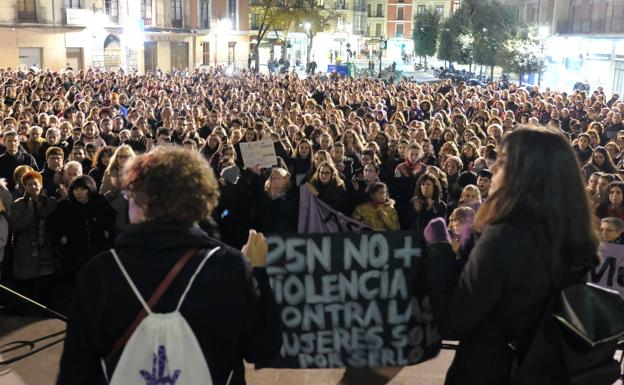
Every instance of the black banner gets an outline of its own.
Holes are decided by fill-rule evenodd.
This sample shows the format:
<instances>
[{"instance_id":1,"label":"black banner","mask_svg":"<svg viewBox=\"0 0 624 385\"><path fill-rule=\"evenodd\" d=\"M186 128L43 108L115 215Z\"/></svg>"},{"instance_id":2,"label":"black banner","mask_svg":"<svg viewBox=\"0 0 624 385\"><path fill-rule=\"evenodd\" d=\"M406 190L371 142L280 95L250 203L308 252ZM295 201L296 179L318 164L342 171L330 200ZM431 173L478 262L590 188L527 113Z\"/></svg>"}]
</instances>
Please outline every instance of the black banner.
<instances>
[{"instance_id":1,"label":"black banner","mask_svg":"<svg viewBox=\"0 0 624 385\"><path fill-rule=\"evenodd\" d=\"M423 250L420 236L405 232L385 232L381 233L348 233L278 236L269 236L268 272L275 297L279 307L283 343L280 358L268 366L278 368L302 368L383 367L412 365L434 357L439 353L441 340L434 323L422 276L421 258Z\"/></svg>"}]
</instances>

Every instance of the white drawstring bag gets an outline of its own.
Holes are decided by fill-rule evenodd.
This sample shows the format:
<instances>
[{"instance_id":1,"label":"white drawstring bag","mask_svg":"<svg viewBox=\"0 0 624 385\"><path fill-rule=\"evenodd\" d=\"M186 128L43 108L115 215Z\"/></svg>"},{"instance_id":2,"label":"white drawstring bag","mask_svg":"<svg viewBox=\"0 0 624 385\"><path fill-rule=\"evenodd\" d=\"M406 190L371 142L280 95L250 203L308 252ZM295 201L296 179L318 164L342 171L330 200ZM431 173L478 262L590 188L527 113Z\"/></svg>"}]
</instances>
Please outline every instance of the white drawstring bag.
<instances>
[{"instance_id":1,"label":"white drawstring bag","mask_svg":"<svg viewBox=\"0 0 624 385\"><path fill-rule=\"evenodd\" d=\"M196 336L180 312L184 300L194 280L206 262L220 247L211 250L204 258L191 278L178 303L176 310L170 313L153 313L143 298L128 274L115 251L111 250L115 260L136 296L145 309L147 315L138 326L126 344L110 381L110 385L213 385L210 371ZM107 373L104 360L102 360L102 366L107 379ZM233 372L230 373L227 383L229 385Z\"/></svg>"}]
</instances>

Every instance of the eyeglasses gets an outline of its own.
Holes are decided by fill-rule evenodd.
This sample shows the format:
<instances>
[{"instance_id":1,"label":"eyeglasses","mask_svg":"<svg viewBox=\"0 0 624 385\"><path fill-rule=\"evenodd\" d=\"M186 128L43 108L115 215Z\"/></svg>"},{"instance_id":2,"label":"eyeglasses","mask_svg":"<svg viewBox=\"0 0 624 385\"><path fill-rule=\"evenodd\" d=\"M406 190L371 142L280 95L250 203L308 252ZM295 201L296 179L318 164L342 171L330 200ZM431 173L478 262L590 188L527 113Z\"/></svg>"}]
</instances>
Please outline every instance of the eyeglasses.
<instances>
[{"instance_id":1,"label":"eyeglasses","mask_svg":"<svg viewBox=\"0 0 624 385\"><path fill-rule=\"evenodd\" d=\"M324 176L330 175L333 173L330 171L320 171L319 174L322 175L326 175Z\"/></svg>"}]
</instances>

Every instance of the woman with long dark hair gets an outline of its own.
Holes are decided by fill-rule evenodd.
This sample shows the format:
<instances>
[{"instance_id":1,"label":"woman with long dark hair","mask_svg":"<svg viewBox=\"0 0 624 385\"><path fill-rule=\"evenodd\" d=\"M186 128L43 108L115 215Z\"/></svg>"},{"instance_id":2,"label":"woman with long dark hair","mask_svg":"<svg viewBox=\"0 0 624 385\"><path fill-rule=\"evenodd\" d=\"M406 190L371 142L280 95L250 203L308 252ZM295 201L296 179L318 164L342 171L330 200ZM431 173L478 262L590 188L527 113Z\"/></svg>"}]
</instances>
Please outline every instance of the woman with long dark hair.
<instances>
[{"instance_id":1,"label":"woman with long dark hair","mask_svg":"<svg viewBox=\"0 0 624 385\"><path fill-rule=\"evenodd\" d=\"M596 147L593 151L591 158L583 168L584 177L586 182L587 182L592 174L596 172L602 172L612 174L616 174L618 170L613 161L608 151L603 147Z\"/></svg>"},{"instance_id":2,"label":"woman with long dark hair","mask_svg":"<svg viewBox=\"0 0 624 385\"><path fill-rule=\"evenodd\" d=\"M496 165L490 196L477 213L474 224L480 235L467 260L458 260L447 243L449 238L444 221L434 220L425 231L425 239L429 245L440 244L437 255L430 255L426 260L428 284L433 311L443 338L459 340L459 345L446 379L446 385L508 384L513 374L512 363L526 352L533 333L553 294L552 288L562 284L564 276L572 282L582 282L589 268L598 264L598 238L590 206L575 152L561 133L539 128L518 128L505 137L501 154ZM551 378L539 384L568 384L568 379L553 379L555 369L549 367Z\"/></svg>"},{"instance_id":3,"label":"woman with long dark hair","mask_svg":"<svg viewBox=\"0 0 624 385\"><path fill-rule=\"evenodd\" d=\"M608 184L606 199L596 208L596 214L599 218L616 217L624 220L624 182L619 181L615 181Z\"/></svg>"},{"instance_id":4,"label":"woman with long dark hair","mask_svg":"<svg viewBox=\"0 0 624 385\"><path fill-rule=\"evenodd\" d=\"M331 162L322 162L317 168L310 181L306 185L311 192L313 194L336 210L343 212L345 212L346 187L344 182L341 178L338 171Z\"/></svg>"},{"instance_id":5,"label":"woman with long dark hair","mask_svg":"<svg viewBox=\"0 0 624 385\"><path fill-rule=\"evenodd\" d=\"M424 229L431 220L438 217L446 219L447 214L447 207L442 198L442 187L437 177L427 172L421 176L416 183L415 192L410 202L404 225L412 229L420 230Z\"/></svg>"},{"instance_id":6,"label":"woman with long dark hair","mask_svg":"<svg viewBox=\"0 0 624 385\"><path fill-rule=\"evenodd\" d=\"M289 168L295 185L298 186L304 182L308 174L313 167L313 153L312 146L309 140L303 139L297 143L297 144L292 158L289 158Z\"/></svg>"}]
</instances>

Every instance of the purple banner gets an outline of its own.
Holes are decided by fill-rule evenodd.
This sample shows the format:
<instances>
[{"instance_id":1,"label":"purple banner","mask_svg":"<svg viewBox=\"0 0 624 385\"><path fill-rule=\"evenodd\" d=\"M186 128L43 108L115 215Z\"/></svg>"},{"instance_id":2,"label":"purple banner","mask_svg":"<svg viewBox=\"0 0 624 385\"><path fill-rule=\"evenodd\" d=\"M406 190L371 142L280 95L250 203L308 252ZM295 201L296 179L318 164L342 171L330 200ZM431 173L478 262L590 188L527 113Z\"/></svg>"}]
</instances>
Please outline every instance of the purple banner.
<instances>
[{"instance_id":1,"label":"purple banner","mask_svg":"<svg viewBox=\"0 0 624 385\"><path fill-rule=\"evenodd\" d=\"M624 298L624 245L612 244L603 242L600 246L600 254L602 258L602 263L588 273L588 283L592 283L605 288L616 291Z\"/></svg>"},{"instance_id":2,"label":"purple banner","mask_svg":"<svg viewBox=\"0 0 624 385\"><path fill-rule=\"evenodd\" d=\"M305 185L302 185L300 189L299 219L298 228L298 232L307 234L322 233L355 232L359 232L363 230L374 231L369 226L353 219L332 208L327 204L313 195Z\"/></svg>"}]
</instances>

